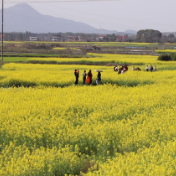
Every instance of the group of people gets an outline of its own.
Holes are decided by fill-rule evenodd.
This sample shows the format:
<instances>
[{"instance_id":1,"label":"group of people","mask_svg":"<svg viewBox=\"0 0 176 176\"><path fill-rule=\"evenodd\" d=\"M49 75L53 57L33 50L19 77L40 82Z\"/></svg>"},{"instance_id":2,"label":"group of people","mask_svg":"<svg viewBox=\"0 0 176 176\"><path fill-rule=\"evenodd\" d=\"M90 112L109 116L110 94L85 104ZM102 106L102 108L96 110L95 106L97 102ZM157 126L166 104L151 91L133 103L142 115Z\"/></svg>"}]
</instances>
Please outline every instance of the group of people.
<instances>
[{"instance_id":1,"label":"group of people","mask_svg":"<svg viewBox=\"0 0 176 176\"><path fill-rule=\"evenodd\" d=\"M117 66L114 67L114 71L117 71L119 73L117 74L126 73L124 72L128 71L128 66L126 65L124 66L122 66L118 68Z\"/></svg>"},{"instance_id":2,"label":"group of people","mask_svg":"<svg viewBox=\"0 0 176 176\"><path fill-rule=\"evenodd\" d=\"M156 65L154 65L154 68L150 63L150 66L147 65L145 70L148 71L152 71L150 72L155 71L156 71Z\"/></svg>"},{"instance_id":3,"label":"group of people","mask_svg":"<svg viewBox=\"0 0 176 176\"><path fill-rule=\"evenodd\" d=\"M83 77L83 84L89 83L87 84L92 84L92 79L93 75L90 69L88 73L87 74L85 69L82 75ZM74 74L76 79L75 84L78 84L79 76L79 70L75 69L75 70ZM101 71L96 71L98 72L96 82L97 85L101 83Z\"/></svg>"},{"instance_id":4,"label":"group of people","mask_svg":"<svg viewBox=\"0 0 176 176\"><path fill-rule=\"evenodd\" d=\"M142 70L138 67L135 68L133 65L132 70L133 71L140 71Z\"/></svg>"},{"instance_id":5,"label":"group of people","mask_svg":"<svg viewBox=\"0 0 176 176\"><path fill-rule=\"evenodd\" d=\"M92 84L92 79L93 75L90 69L88 73L87 74L85 69L82 75L83 77L83 84ZM127 70L128 72L128 66L126 65L124 66L122 66L118 68L117 66L114 67L114 71L118 72L118 74L125 73ZM96 83L97 85L101 83L101 70L94 70L98 72L96 80ZM153 67L150 63L150 66L147 65L145 69L147 71L156 71L156 65ZM79 78L79 70L77 69L76 68L74 74L76 79L75 84L78 84ZM142 70L138 67L136 68L135 69L133 65L132 71L136 71L135 70L139 71Z\"/></svg>"},{"instance_id":6,"label":"group of people","mask_svg":"<svg viewBox=\"0 0 176 176\"><path fill-rule=\"evenodd\" d=\"M114 71L118 72L118 74L122 73L126 73L124 72L128 71L128 66L126 65L119 67L118 68L115 64L114 69ZM154 65L154 67L150 64L149 66L147 65L145 69L147 71L152 71L150 72L155 71L157 70L156 65ZM133 65L132 70L133 71L140 71L142 70L138 67L135 68Z\"/></svg>"},{"instance_id":7,"label":"group of people","mask_svg":"<svg viewBox=\"0 0 176 176\"><path fill-rule=\"evenodd\" d=\"M150 66L147 65L145 69L147 71L152 71L150 72L155 71L156 71L156 65L154 65L154 68L150 63ZM138 67L135 68L133 65L132 70L133 71L140 71L142 70Z\"/></svg>"}]
</instances>

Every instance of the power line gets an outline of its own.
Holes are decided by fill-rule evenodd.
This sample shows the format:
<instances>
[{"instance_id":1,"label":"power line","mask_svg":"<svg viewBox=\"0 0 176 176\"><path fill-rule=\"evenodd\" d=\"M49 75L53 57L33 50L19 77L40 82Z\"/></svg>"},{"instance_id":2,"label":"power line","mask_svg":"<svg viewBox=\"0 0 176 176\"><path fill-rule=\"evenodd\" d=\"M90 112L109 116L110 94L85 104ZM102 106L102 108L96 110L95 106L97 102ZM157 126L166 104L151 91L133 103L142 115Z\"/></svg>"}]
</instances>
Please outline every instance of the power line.
<instances>
[{"instance_id":1,"label":"power line","mask_svg":"<svg viewBox=\"0 0 176 176\"><path fill-rule=\"evenodd\" d=\"M121 0L76 0L70 1L72 0L67 0L65 1L29 1L31 2L27 1L22 1L24 2L19 1L15 1L11 2L12 1L6 1L6 3L60 3L71 2L75 3L73 2L101 2L106 1L104 2L115 1L123 1Z\"/></svg>"},{"instance_id":2,"label":"power line","mask_svg":"<svg viewBox=\"0 0 176 176\"><path fill-rule=\"evenodd\" d=\"M2 1L2 33L1 40L2 38L1 45L1 60L3 63L3 34L4 36L3 31L3 23L4 19L3 16L4 8L4 4L3 0Z\"/></svg>"},{"instance_id":3,"label":"power line","mask_svg":"<svg viewBox=\"0 0 176 176\"><path fill-rule=\"evenodd\" d=\"M26 16L14 13L10 13L10 14L20 16L27 18L31 18L37 20L46 21L55 23L57 21L42 19L43 18L39 18L28 16ZM126 26L127 27L131 27L129 26L123 25L119 24L121 25L109 25L107 26L119 27ZM93 19L87 19L89 20L98 22L99 24L103 24L103 22L102 21L94 20L96 19L91 20ZM87 28L87 27L80 25L73 24L75 25L73 26L77 26L83 28ZM67 25L69 23L64 22L66 23L63 22L59 22ZM105 17L110 18L112 17L102 16ZM89 24L85 24L85 25L89 25L90 26ZM87 13L90 14L92 13ZM96 14L91 14L94 15ZM79 23L81 22L76 22ZM44 10L46 10L45 8ZM47 11L49 11L48 9ZM6 11L5 13L7 13ZM99 16L101 16L100 14ZM115 17L114 19L116 19ZM145 24L147 24L146 22Z\"/></svg>"},{"instance_id":4,"label":"power line","mask_svg":"<svg viewBox=\"0 0 176 176\"><path fill-rule=\"evenodd\" d=\"M120 20L126 21L133 22L141 24L152 24L156 25L165 26L175 27L175 26L167 24L152 23L148 23L134 20L128 19L119 18L115 17L111 17L103 15L101 15L93 13L85 12L86 11L82 12L84 11L79 11L71 9L61 7L64 9L65 9L77 12L86 14L95 15L97 16L111 19ZM95 1L93 2L98 1L96 2L101 1L122 1L120 0L83 0L78 2L84 2L83 1L87 2L90 1L92 2ZM41 1L43 2L38 2L38 3L52 2L63 2L61 1ZM27 3L31 3L36 2L37 4L37 2L35 1L30 1ZM66 2L76 2L78 1L63 1ZM56 6L49 5L49 6L54 7ZM50 10L43 9L43 10L48 11ZM123 25L120 26L124 26L128 27L129 26ZM41 7L40 9L42 9ZM52 11L53 13L53 10Z\"/></svg>"},{"instance_id":5,"label":"power line","mask_svg":"<svg viewBox=\"0 0 176 176\"><path fill-rule=\"evenodd\" d=\"M83 19L94 21L99 23L104 24L102 23L106 24L106 22L104 22L97 20L93 19L89 19L84 17ZM115 25L109 25L108 23L108 26L118 27L121 26L129 27L131 26L121 25L117 25L119 26ZM46 11L53 12L53 9L52 11L44 9L42 9ZM69 15L64 13L65 15L73 17L73 15ZM57 18L64 18L66 17L62 17L60 16ZM60 13L58 14L64 14L62 13L58 12ZM38 8L41 9L43 8ZM109 18L111 17L106 17ZM76 15L76 17L77 17L77 16ZM80 19L80 16L79 17ZM55 16L55 18L56 18L56 17ZM70 19L69 18L69 20L70 20ZM79 23L80 23L80 22L79 21Z\"/></svg>"},{"instance_id":6,"label":"power line","mask_svg":"<svg viewBox=\"0 0 176 176\"><path fill-rule=\"evenodd\" d=\"M125 20L126 21L139 23L148 24L152 24L159 25L168 26L175 27L175 26L163 24L155 23L149 23L138 21L128 19L124 19L115 17L110 17L102 15L92 13L80 11L75 10L61 7L64 9L65 9L77 12L84 13L85 14L86 13L92 15L100 16L101 17L113 19L118 20L123 20L124 21ZM50 5L48 5L52 7L54 6Z\"/></svg>"},{"instance_id":7,"label":"power line","mask_svg":"<svg viewBox=\"0 0 176 176\"><path fill-rule=\"evenodd\" d=\"M121 20L125 21L134 22L140 24L153 24L151 25L155 24L154 25L166 26L175 27L175 26L167 24L152 23L148 23L134 20L129 19L125 19L114 17L110 17L103 15L96 14L87 12L83 12L71 9L61 7L64 9L67 9L73 11L86 14L86 13L89 14L94 15L105 18L113 19L117 20ZM70 0L62 1L64 0L58 1L31 1L27 0L29 1L23 1L23 3L27 3L25 2L32 3L53 3L68 2L96 2L107 1L105 2L112 1L124 1L122 0ZM17 3L17 0L16 2L12 1L14 2L10 1L5 2L8 3ZM125 25L120 25L118 27L120 26L124 26L129 27ZM50 5L48 6L55 7L51 5ZM18 1L18 2L22 3L19 1ZM45 8L44 10L46 10ZM62 18L64 18L63 16ZM112 24L111 26L113 26Z\"/></svg>"},{"instance_id":8,"label":"power line","mask_svg":"<svg viewBox=\"0 0 176 176\"><path fill-rule=\"evenodd\" d=\"M120 19L122 18L113 17L102 15L97 14L93 13L86 12L74 10L72 9L65 8L61 7L64 9L81 13L88 14L101 17L106 18L117 20L120 20L138 23L141 24L152 24L164 26L167 26L176 27L171 25L165 24L149 23L138 21L133 20L129 19ZM35 1L30 1L28 0L29 3L41 3L60 2L86 2L91 1L89 2L97 1L95 2L102 1L120 1L118 0L83 0L79 1L81 0L66 1L68 0L64 1L41 1L43 2ZM118 28L123 26L130 27L130 26L125 25L121 24L117 25L111 25L113 24L107 26L111 26L118 27ZM95 20L95 18L93 19L86 19L88 20L95 21L99 23L99 24L103 24L103 22L101 21ZM15 15L22 16L28 18L33 18L35 17L24 16L19 14L15 14ZM54 21L42 19L37 18L39 19L37 20L42 20L47 21L54 22ZM42 10L49 11L48 9L44 9ZM48 6L54 7L56 6L50 5ZM66 18L64 17L59 17L62 18ZM13 2L15 1L11 2L11 3L15 3ZM76 25L74 26L78 26L80 25ZM10 4L10 1L6 1L9 2ZM41 9L43 8L38 8ZM60 11L59 13L61 14ZM67 15L69 14L64 14ZM79 23L81 22L76 22ZM82 27L84 26L79 26ZM36 17L35 19L37 19ZM88 23L87 25L89 25ZM53 10L52 11L53 13ZM58 14L58 11L57 12ZM73 15L72 16L73 18ZM80 19L80 16L79 17Z\"/></svg>"}]
</instances>

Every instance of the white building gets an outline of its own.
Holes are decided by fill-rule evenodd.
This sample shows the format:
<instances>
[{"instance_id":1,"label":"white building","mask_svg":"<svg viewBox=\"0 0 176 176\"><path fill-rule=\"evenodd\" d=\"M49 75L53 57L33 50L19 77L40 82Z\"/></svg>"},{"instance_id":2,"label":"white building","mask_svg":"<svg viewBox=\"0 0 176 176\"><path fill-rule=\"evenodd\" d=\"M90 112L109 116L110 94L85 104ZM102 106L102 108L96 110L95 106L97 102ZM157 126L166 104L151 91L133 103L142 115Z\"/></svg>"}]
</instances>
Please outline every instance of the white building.
<instances>
[{"instance_id":1,"label":"white building","mask_svg":"<svg viewBox=\"0 0 176 176\"><path fill-rule=\"evenodd\" d=\"M71 42L76 42L74 41L79 42L81 41L81 37L79 36L68 36L68 40L66 41Z\"/></svg>"},{"instance_id":2,"label":"white building","mask_svg":"<svg viewBox=\"0 0 176 176\"><path fill-rule=\"evenodd\" d=\"M100 35L100 36L96 38L96 41L100 42L98 41L102 42L106 36L104 35Z\"/></svg>"},{"instance_id":3,"label":"white building","mask_svg":"<svg viewBox=\"0 0 176 176\"><path fill-rule=\"evenodd\" d=\"M29 38L30 41L37 41L38 39L38 34L31 34Z\"/></svg>"},{"instance_id":4,"label":"white building","mask_svg":"<svg viewBox=\"0 0 176 176\"><path fill-rule=\"evenodd\" d=\"M61 39L61 36L59 35L52 35L52 40L53 42L58 41L62 40Z\"/></svg>"}]
</instances>

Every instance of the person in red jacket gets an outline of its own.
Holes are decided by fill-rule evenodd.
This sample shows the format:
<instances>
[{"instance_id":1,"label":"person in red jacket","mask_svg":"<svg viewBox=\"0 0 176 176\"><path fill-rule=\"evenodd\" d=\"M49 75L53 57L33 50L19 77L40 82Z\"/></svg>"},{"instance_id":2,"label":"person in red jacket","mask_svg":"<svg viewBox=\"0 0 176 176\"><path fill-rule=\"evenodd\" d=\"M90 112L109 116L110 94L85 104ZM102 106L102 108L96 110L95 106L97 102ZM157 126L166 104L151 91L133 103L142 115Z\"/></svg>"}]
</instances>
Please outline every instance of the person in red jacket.
<instances>
[{"instance_id":1,"label":"person in red jacket","mask_svg":"<svg viewBox=\"0 0 176 176\"><path fill-rule=\"evenodd\" d=\"M91 72L91 71L90 69L87 75L86 83L91 84L92 82L92 76L93 76Z\"/></svg>"}]
</instances>

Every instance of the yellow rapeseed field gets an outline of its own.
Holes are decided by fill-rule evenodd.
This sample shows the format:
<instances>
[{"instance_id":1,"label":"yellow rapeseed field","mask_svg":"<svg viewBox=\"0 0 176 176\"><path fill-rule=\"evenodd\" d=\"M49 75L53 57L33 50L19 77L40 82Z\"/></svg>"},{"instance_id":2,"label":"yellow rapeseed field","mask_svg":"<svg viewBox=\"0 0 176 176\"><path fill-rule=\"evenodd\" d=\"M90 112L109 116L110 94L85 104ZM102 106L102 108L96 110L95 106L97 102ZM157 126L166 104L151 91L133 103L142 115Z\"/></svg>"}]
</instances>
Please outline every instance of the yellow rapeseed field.
<instances>
[{"instance_id":1,"label":"yellow rapeseed field","mask_svg":"<svg viewBox=\"0 0 176 176\"><path fill-rule=\"evenodd\" d=\"M172 70L176 69L175 62L171 62L168 64L157 65L157 72L145 72L145 65L138 66L143 70L140 72L132 72L132 66L134 65L129 66L129 70L127 73L119 75L113 71L113 66L90 66L82 65L84 66L78 65L64 65L30 64L18 64L12 63L3 65L3 66L0 72L0 87L23 86L27 87L34 86L48 86L63 87L73 85L75 81L74 72L75 69L79 69L80 73L79 84L82 85L82 74L85 69L87 72L92 69L93 77L93 85L95 85L96 78L97 74L94 70L98 69L103 70L102 77L102 83L105 84L109 83L112 84L116 84L120 86L132 86L150 84L156 83L171 82L171 83L175 82L175 72Z\"/></svg>"},{"instance_id":2,"label":"yellow rapeseed field","mask_svg":"<svg viewBox=\"0 0 176 176\"><path fill-rule=\"evenodd\" d=\"M158 175L165 176L176 175L176 95L176 72L174 62L159 64L146 59L145 64L155 63L157 67L157 72L145 72L145 65L140 65L141 71L132 71L133 65L129 66L129 71L123 74L119 74L113 71L113 66L58 65L22 64L4 64L0 70L0 161L0 175L5 176L67 176L71 175L106 176L129 176L134 175L153 176ZM82 85L82 74L84 70L88 71L91 68L93 75L93 85ZM95 69L102 69L102 85L95 86L96 75ZM74 85L75 78L74 73L75 68L80 70L79 85Z\"/></svg>"},{"instance_id":3,"label":"yellow rapeseed field","mask_svg":"<svg viewBox=\"0 0 176 176\"><path fill-rule=\"evenodd\" d=\"M176 50L172 49L174 50L169 49L165 49L167 50L155 50L155 52L160 53L173 53L171 52L175 53L176 51Z\"/></svg>"},{"instance_id":4,"label":"yellow rapeseed field","mask_svg":"<svg viewBox=\"0 0 176 176\"><path fill-rule=\"evenodd\" d=\"M59 50L64 50L68 49L75 50L81 50L78 48L74 48L70 47L64 48L66 47L55 47L52 49Z\"/></svg>"},{"instance_id":5,"label":"yellow rapeseed field","mask_svg":"<svg viewBox=\"0 0 176 176\"><path fill-rule=\"evenodd\" d=\"M157 60L158 58L158 56L142 55L133 55L109 54L102 54L88 53L93 56L95 57L91 58L55 58L31 58L27 60L36 61L49 61L47 62L55 61L59 63L68 63L72 62L74 63L78 62L82 62L86 64L87 63L100 63L104 64L111 63L118 64L122 63L139 64L165 64L168 62L165 62Z\"/></svg>"}]
</instances>

